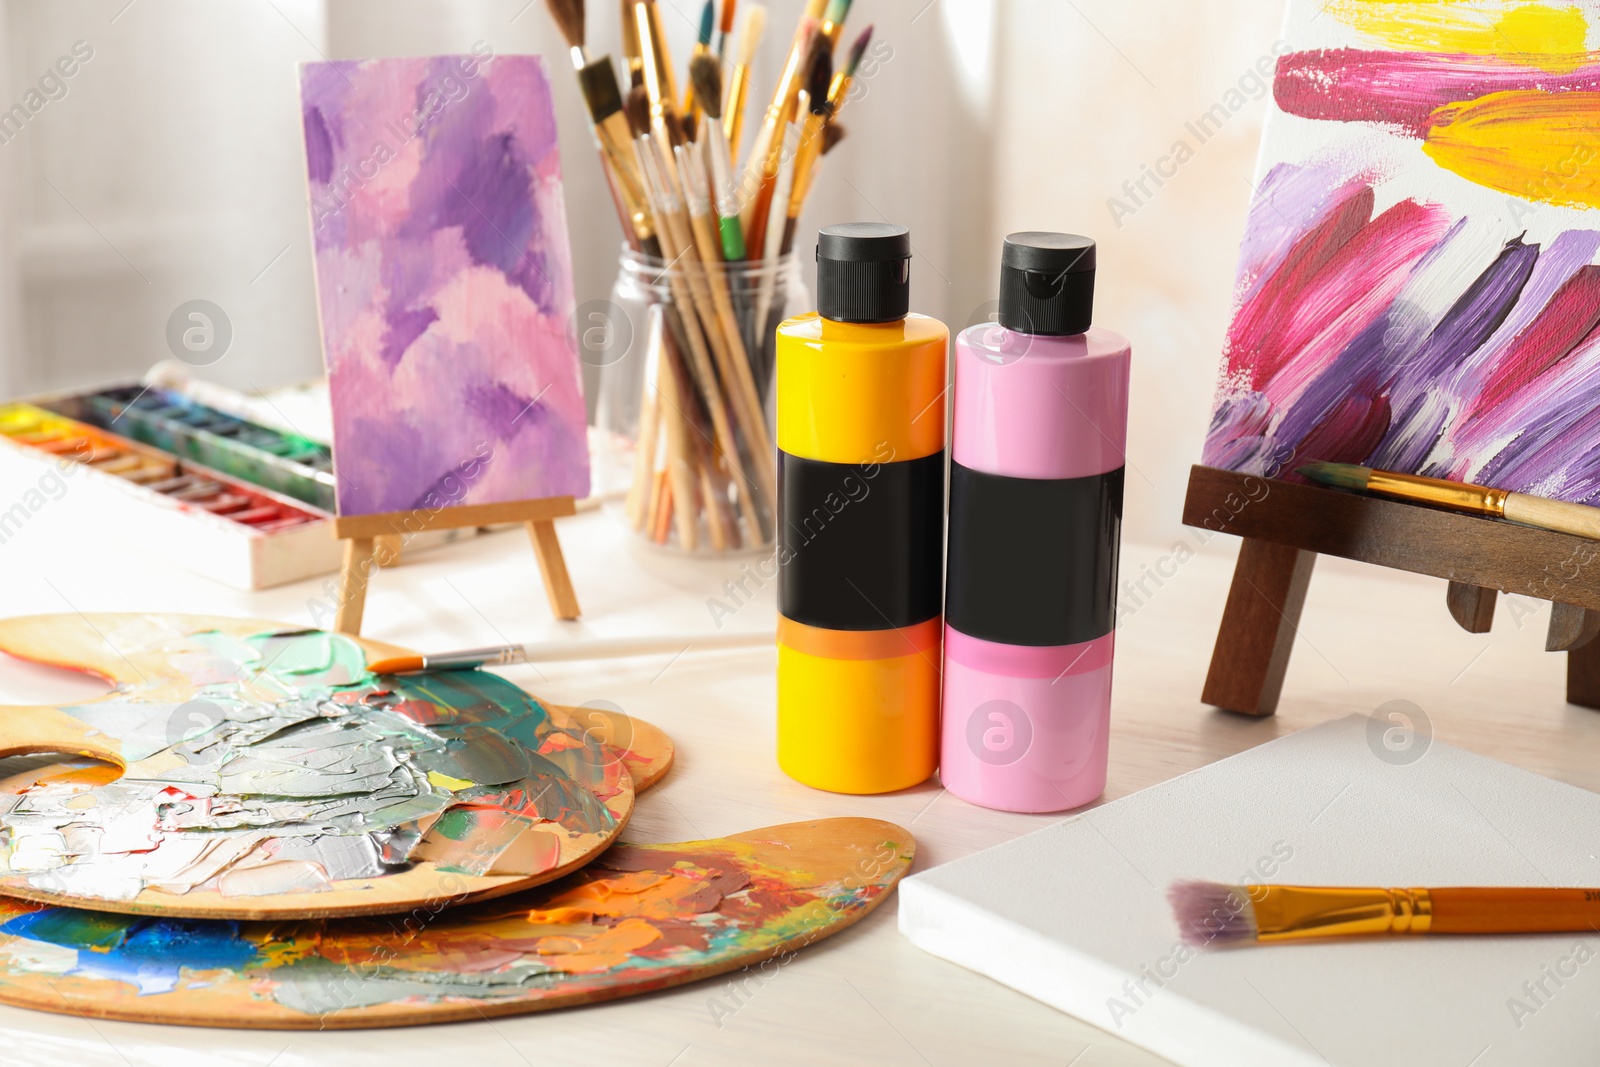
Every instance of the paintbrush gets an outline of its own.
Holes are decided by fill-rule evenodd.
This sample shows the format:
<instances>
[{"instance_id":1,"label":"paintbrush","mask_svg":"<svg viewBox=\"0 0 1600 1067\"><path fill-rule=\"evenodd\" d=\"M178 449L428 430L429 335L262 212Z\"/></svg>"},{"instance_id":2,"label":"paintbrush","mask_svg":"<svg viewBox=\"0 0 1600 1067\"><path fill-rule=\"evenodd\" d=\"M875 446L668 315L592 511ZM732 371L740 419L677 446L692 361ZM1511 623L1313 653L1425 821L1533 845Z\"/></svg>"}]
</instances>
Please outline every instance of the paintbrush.
<instances>
[{"instance_id":1,"label":"paintbrush","mask_svg":"<svg viewBox=\"0 0 1600 1067\"><path fill-rule=\"evenodd\" d=\"M645 196L632 145L632 139L615 70L609 57L602 57L579 69L578 76L580 87L591 116L593 133L619 200L625 230L629 231L636 246L641 247L652 235L646 212Z\"/></svg>"},{"instance_id":2,"label":"paintbrush","mask_svg":"<svg viewBox=\"0 0 1600 1067\"><path fill-rule=\"evenodd\" d=\"M712 184L716 199L717 219L723 255L728 262L742 261L746 254L742 228L738 216L737 190L733 183L731 154L722 123L722 78L721 63L715 55L696 56L690 67L691 79L704 112L703 127L699 140L708 152Z\"/></svg>"},{"instance_id":3,"label":"paintbrush","mask_svg":"<svg viewBox=\"0 0 1600 1067\"><path fill-rule=\"evenodd\" d=\"M819 22L813 18L804 18L799 26L787 61L752 148L742 184L748 198L742 207L741 218L747 249L762 249L781 162L785 128L819 39Z\"/></svg>"},{"instance_id":4,"label":"paintbrush","mask_svg":"<svg viewBox=\"0 0 1600 1067\"><path fill-rule=\"evenodd\" d=\"M847 127L836 121L832 121L824 128L822 153L825 158L847 135Z\"/></svg>"},{"instance_id":5,"label":"paintbrush","mask_svg":"<svg viewBox=\"0 0 1600 1067\"><path fill-rule=\"evenodd\" d=\"M649 96L653 129L667 149L682 141L682 126L676 110L677 91L670 57L655 0L637 0L634 11L643 71L643 84Z\"/></svg>"},{"instance_id":6,"label":"paintbrush","mask_svg":"<svg viewBox=\"0 0 1600 1067\"><path fill-rule=\"evenodd\" d=\"M850 49L845 66L836 73L828 89L827 96L831 110L830 125L842 108L853 85L855 75L865 51L872 37L874 26L870 24L858 37Z\"/></svg>"},{"instance_id":7,"label":"paintbrush","mask_svg":"<svg viewBox=\"0 0 1600 1067\"><path fill-rule=\"evenodd\" d=\"M1184 941L1194 945L1233 944L1396 934L1502 934L1600 931L1600 890L1579 888L1517 887L1368 888L1236 885L1191 881L1174 884L1167 893Z\"/></svg>"},{"instance_id":8,"label":"paintbrush","mask_svg":"<svg viewBox=\"0 0 1600 1067\"><path fill-rule=\"evenodd\" d=\"M660 319L661 307L657 305L648 308L647 346L645 350L640 410L634 460L634 471L626 501L626 512L635 530L644 530L648 516L649 490L654 476L662 426L660 413L659 384L663 324Z\"/></svg>"},{"instance_id":9,"label":"paintbrush","mask_svg":"<svg viewBox=\"0 0 1600 1067\"><path fill-rule=\"evenodd\" d=\"M466 669L521 663L555 662L633 657L669 653L767 647L775 642L775 633L771 630L758 632L669 635L647 635L619 638L585 639L512 645L501 645L428 655L411 654L389 657L369 663L366 670L374 674L397 674Z\"/></svg>"},{"instance_id":10,"label":"paintbrush","mask_svg":"<svg viewBox=\"0 0 1600 1067\"><path fill-rule=\"evenodd\" d=\"M691 75L685 94L682 110L685 134L689 140L694 140L698 133L702 113L693 76L693 65L696 59L713 57L710 44L714 25L714 0L706 0L702 10L696 41L691 51L690 70Z\"/></svg>"},{"instance_id":11,"label":"paintbrush","mask_svg":"<svg viewBox=\"0 0 1600 1067\"><path fill-rule=\"evenodd\" d=\"M699 263L687 213L666 175L661 152L657 151L650 136L637 138L645 180L655 209L663 250L671 264L685 259L687 268L666 271L675 302L682 311L688 343L687 369L711 422L717 450L742 488L751 484L744 468L712 365L712 358L689 316L697 313L719 364L726 364L725 338L718 324L707 283ZM752 532L758 534L764 529L750 492L744 490L737 495ZM680 510L687 502L680 493L677 497Z\"/></svg>"},{"instance_id":12,"label":"paintbrush","mask_svg":"<svg viewBox=\"0 0 1600 1067\"><path fill-rule=\"evenodd\" d=\"M706 149L704 145L679 146L679 171L684 180L689 220L700 255L707 265L706 284L721 342L712 346L717 360L719 379L730 395L732 410L750 447L752 461L761 490L769 501L776 498L776 463L771 450L763 445L768 440L767 425L729 289L725 270L720 269L717 231L712 219L711 204L705 169L698 156Z\"/></svg>"},{"instance_id":13,"label":"paintbrush","mask_svg":"<svg viewBox=\"0 0 1600 1067\"><path fill-rule=\"evenodd\" d=\"M725 0L721 13L717 46L716 51L719 60L725 61L727 42L735 22L736 0Z\"/></svg>"},{"instance_id":14,"label":"paintbrush","mask_svg":"<svg viewBox=\"0 0 1600 1067\"><path fill-rule=\"evenodd\" d=\"M822 18L821 33L827 40L830 47L836 47L841 36L845 19L851 7L851 0L829 0Z\"/></svg>"},{"instance_id":15,"label":"paintbrush","mask_svg":"<svg viewBox=\"0 0 1600 1067\"><path fill-rule=\"evenodd\" d=\"M766 7L754 3L748 10L741 35L737 57L731 72L724 111L724 131L735 159L741 142L744 116L748 97L751 66L754 54L764 33L767 15Z\"/></svg>"},{"instance_id":16,"label":"paintbrush","mask_svg":"<svg viewBox=\"0 0 1600 1067\"><path fill-rule=\"evenodd\" d=\"M1296 472L1319 484L1371 493L1386 497L1479 515L1505 519L1512 522L1600 541L1600 508L1545 498L1472 484L1391 472L1356 465L1318 461L1298 468Z\"/></svg>"},{"instance_id":17,"label":"paintbrush","mask_svg":"<svg viewBox=\"0 0 1600 1067\"><path fill-rule=\"evenodd\" d=\"M641 85L643 76L642 57L636 25L634 7L635 0L620 0L620 21L622 40L622 52L629 75L630 88Z\"/></svg>"},{"instance_id":18,"label":"paintbrush","mask_svg":"<svg viewBox=\"0 0 1600 1067\"><path fill-rule=\"evenodd\" d=\"M800 140L792 164L793 172L789 194L785 202L785 218L778 254L787 255L793 248L799 216L810 187L814 171L823 146L823 131L833 115L828 96L829 88L834 79L831 53L826 48L817 50L814 63L808 78L808 112L801 130Z\"/></svg>"},{"instance_id":19,"label":"paintbrush","mask_svg":"<svg viewBox=\"0 0 1600 1067\"><path fill-rule=\"evenodd\" d=\"M546 0L548 10L567 44L575 67L581 71L590 63L585 47L585 27L586 17L585 0Z\"/></svg>"}]
</instances>

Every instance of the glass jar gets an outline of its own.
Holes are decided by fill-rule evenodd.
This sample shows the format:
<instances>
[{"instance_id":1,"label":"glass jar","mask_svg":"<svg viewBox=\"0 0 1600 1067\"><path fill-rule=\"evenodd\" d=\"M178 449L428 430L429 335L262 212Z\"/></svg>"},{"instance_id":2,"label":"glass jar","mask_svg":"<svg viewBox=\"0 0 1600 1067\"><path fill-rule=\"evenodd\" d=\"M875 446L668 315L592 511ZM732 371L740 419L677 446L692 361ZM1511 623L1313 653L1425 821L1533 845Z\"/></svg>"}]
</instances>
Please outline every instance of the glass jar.
<instances>
[{"instance_id":1,"label":"glass jar","mask_svg":"<svg viewBox=\"0 0 1600 1067\"><path fill-rule=\"evenodd\" d=\"M683 259L670 263L624 247L609 306L590 316L590 335L580 315L578 341L588 361L602 364L596 422L601 439L597 480L604 491L627 489L623 512L631 527L649 542L683 552L706 554L767 550L775 544L776 462L772 391L776 327L785 319L814 309L793 255L773 261L704 264Z\"/></svg>"}]
</instances>

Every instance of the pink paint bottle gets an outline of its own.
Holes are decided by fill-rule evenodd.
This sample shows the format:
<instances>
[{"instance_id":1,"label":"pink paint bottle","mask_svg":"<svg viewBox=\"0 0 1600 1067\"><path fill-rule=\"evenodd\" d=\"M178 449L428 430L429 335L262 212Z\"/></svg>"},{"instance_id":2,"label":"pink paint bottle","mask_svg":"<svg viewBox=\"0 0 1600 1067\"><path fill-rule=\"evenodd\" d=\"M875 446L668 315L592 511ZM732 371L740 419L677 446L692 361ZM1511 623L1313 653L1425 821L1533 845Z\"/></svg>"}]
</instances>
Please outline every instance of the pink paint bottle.
<instances>
[{"instance_id":1,"label":"pink paint bottle","mask_svg":"<svg viewBox=\"0 0 1600 1067\"><path fill-rule=\"evenodd\" d=\"M1102 794L1106 782L1117 573L1131 347L1122 336L1091 326L1096 244L1086 237L1027 231L1006 237L1002 260L999 322L970 326L955 341L941 766L942 784L962 799L991 808L1028 812L1058 811L1083 805Z\"/></svg>"}]
</instances>

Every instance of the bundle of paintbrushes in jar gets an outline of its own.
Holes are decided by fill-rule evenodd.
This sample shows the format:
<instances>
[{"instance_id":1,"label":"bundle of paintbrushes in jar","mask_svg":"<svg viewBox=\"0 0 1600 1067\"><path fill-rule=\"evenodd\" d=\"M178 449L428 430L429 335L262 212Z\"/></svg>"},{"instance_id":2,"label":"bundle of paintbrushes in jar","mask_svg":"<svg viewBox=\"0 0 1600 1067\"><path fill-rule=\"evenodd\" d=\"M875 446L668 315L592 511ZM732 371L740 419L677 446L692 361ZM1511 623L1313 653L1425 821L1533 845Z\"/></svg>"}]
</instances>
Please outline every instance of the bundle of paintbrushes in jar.
<instances>
[{"instance_id":1,"label":"bundle of paintbrushes in jar","mask_svg":"<svg viewBox=\"0 0 1600 1067\"><path fill-rule=\"evenodd\" d=\"M548 0L571 50L625 238L611 304L596 322L576 323L586 360L603 365L598 421L608 443L609 465L628 481L626 513L633 528L653 542L685 551L721 552L767 548L774 542L777 482L770 400L775 330L781 320L812 308L793 255L798 219L822 158L844 135L837 118L871 34L870 26L835 66L849 0L809 0L765 111L752 126L748 150L743 151L753 55L764 31L765 9L750 4L728 63L736 0L723 0L719 22L714 0L706 2L686 85L680 94L655 0L622 0L622 74L608 55L592 59L585 46L585 12L581 0Z\"/></svg>"}]
</instances>

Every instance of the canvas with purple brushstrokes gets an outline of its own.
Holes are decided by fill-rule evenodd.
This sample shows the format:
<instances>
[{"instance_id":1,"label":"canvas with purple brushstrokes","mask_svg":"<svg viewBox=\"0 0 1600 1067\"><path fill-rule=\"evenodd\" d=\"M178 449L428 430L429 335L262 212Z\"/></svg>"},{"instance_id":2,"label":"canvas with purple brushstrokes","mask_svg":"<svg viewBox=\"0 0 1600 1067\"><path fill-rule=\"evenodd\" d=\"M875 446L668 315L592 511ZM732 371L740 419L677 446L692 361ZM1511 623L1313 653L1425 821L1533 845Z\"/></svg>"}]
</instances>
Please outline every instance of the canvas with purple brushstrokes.
<instances>
[{"instance_id":1,"label":"canvas with purple brushstrokes","mask_svg":"<svg viewBox=\"0 0 1600 1067\"><path fill-rule=\"evenodd\" d=\"M1252 204L1240 257L1235 300L1203 462L1213 466L1292 479L1294 464L1323 459L1480 483L1555 498L1600 505L1600 157L1600 57L1586 43L1600 36L1600 5L1438 0L1291 0Z\"/></svg>"},{"instance_id":2,"label":"canvas with purple brushstrokes","mask_svg":"<svg viewBox=\"0 0 1600 1067\"><path fill-rule=\"evenodd\" d=\"M539 57L474 55L313 63L302 67L301 90L323 346L333 410L338 513L351 516L588 494L589 481L585 410L577 356L566 335L573 305L570 256L548 73Z\"/></svg>"}]
</instances>

